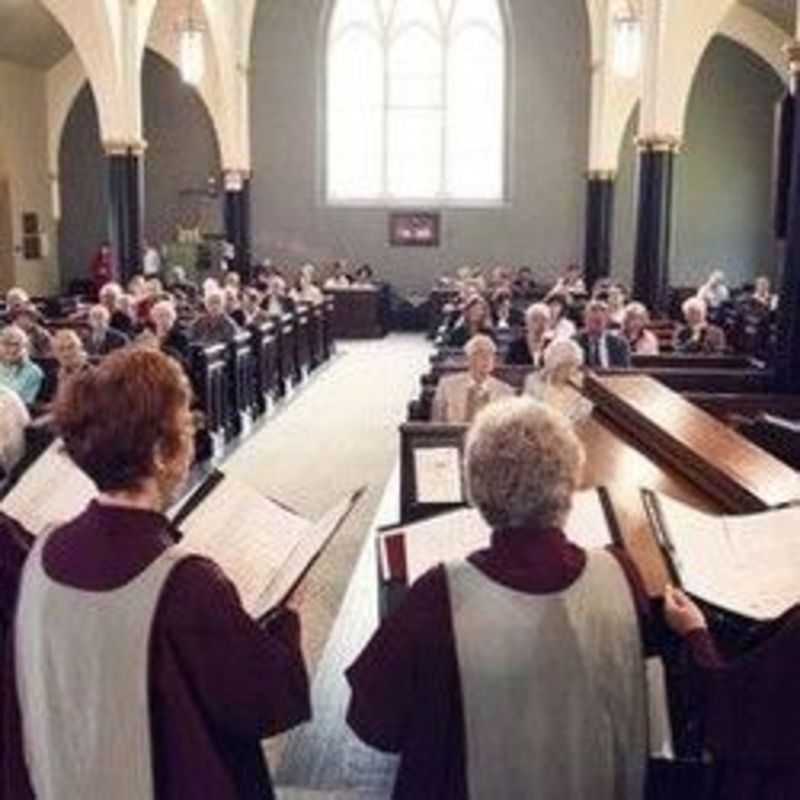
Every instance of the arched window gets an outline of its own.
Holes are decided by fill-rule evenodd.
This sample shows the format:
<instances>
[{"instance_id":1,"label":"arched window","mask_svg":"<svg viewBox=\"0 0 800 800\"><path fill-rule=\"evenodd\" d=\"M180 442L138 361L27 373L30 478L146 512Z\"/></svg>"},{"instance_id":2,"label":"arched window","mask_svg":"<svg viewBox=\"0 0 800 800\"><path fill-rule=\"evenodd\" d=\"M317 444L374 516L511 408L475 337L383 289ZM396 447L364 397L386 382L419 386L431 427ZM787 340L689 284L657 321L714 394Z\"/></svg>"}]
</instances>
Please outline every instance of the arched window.
<instances>
[{"instance_id":1,"label":"arched window","mask_svg":"<svg viewBox=\"0 0 800 800\"><path fill-rule=\"evenodd\" d=\"M506 36L497 0L336 0L328 33L327 70L326 199L335 202L472 201L496 202L503 199L504 179Z\"/></svg>"}]
</instances>

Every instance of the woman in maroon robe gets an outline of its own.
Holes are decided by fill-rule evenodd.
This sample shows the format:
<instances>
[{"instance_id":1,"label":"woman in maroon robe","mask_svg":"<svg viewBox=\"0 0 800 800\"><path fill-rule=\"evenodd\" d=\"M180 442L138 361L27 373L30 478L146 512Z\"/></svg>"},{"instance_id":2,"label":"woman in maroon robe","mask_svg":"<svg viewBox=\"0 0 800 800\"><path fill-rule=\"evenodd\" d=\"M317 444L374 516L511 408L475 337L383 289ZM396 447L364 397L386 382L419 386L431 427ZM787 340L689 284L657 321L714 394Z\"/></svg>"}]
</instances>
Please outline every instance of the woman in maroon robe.
<instances>
[{"instance_id":1,"label":"woman in maroon robe","mask_svg":"<svg viewBox=\"0 0 800 800\"><path fill-rule=\"evenodd\" d=\"M706 746L714 758L712 800L787 800L800 797L800 622L800 606L796 606L758 632L756 644L739 657L728 660L723 657L709 632L702 612L684 593L676 589L668 589L665 599L665 617L669 626L689 643L694 663L699 669L704 693Z\"/></svg>"},{"instance_id":2,"label":"woman in maroon robe","mask_svg":"<svg viewBox=\"0 0 800 800\"><path fill-rule=\"evenodd\" d=\"M119 741L144 712L120 702L120 714L131 713L128 720L93 717L102 735L89 736L72 721L82 718L74 696L61 696L59 686L72 680L92 706L92 683L81 678L81 665L86 658L109 692L139 684L132 668L106 671L117 644L126 642L129 629L143 629L135 617L139 604L129 605L121 618L107 617L112 625L93 629L105 633L104 646L75 653L74 641L82 635L80 620L69 631L47 626L48 596L88 598L95 607L120 608L115 596L128 597L163 557L169 559L174 539L163 510L185 478L193 457L189 386L178 363L160 353L146 349L123 349L108 356L97 370L82 373L68 383L55 404L55 419L70 457L95 481L101 494L81 515L47 535L26 561L8 655L10 666L4 674L0 797L9 800L33 800L37 783L52 786L59 773L82 785L81 797L99 796L93 786L108 786L118 775L92 754L110 752L119 759ZM161 584L150 625L145 661L149 743L124 750L152 767L146 777L156 800L271 798L272 788L260 741L310 718L308 679L299 646L299 621L291 611L272 614L267 624L256 623L243 609L235 587L213 561L181 553ZM73 769L70 754L36 751L43 743L25 730L65 734L49 741L79 742L83 769ZM20 619L40 619L29 611L44 609L39 626L23 628ZM70 656L62 661L40 658L41 651ZM126 797L126 785L105 796ZM30 668L16 675L14 665L23 661ZM51 685L39 675L55 676Z\"/></svg>"}]
</instances>

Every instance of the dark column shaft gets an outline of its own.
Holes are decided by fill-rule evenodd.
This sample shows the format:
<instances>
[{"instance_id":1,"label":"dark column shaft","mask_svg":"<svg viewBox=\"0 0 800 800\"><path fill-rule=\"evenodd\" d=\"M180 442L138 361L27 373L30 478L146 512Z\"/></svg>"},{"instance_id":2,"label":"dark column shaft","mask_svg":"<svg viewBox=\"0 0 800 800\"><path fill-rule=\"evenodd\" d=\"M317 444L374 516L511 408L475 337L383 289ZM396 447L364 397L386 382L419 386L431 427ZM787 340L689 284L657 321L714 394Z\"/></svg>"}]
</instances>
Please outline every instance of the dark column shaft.
<instances>
[{"instance_id":1,"label":"dark column shaft","mask_svg":"<svg viewBox=\"0 0 800 800\"><path fill-rule=\"evenodd\" d=\"M251 218L250 195L250 178L241 178L241 188L227 188L225 194L225 207L224 211L226 239L234 248L233 257L229 262L229 268L239 272L245 278L249 277L251 262Z\"/></svg>"},{"instance_id":2,"label":"dark column shaft","mask_svg":"<svg viewBox=\"0 0 800 800\"><path fill-rule=\"evenodd\" d=\"M611 271L611 262L613 231L614 199L614 180L610 173L590 173L587 182L585 249L584 267L586 285L590 288L600 278L608 276Z\"/></svg>"},{"instance_id":3,"label":"dark column shaft","mask_svg":"<svg viewBox=\"0 0 800 800\"><path fill-rule=\"evenodd\" d=\"M800 125L794 125L789 162L790 177L787 199L786 232L778 317L778 337L776 359L776 387L779 391L796 394L800 393ZM796 118L798 99L797 75L793 79L792 98Z\"/></svg>"},{"instance_id":4,"label":"dark column shaft","mask_svg":"<svg viewBox=\"0 0 800 800\"><path fill-rule=\"evenodd\" d=\"M122 282L126 282L132 275L141 270L144 196L142 157L130 147L123 153L113 153L108 157L109 173L109 235L117 276Z\"/></svg>"},{"instance_id":5,"label":"dark column shaft","mask_svg":"<svg viewBox=\"0 0 800 800\"><path fill-rule=\"evenodd\" d=\"M660 144L642 143L639 149L637 226L633 289L633 296L654 311L666 311L668 299L670 248L671 239L673 178L675 155L674 147L667 147Z\"/></svg>"}]
</instances>

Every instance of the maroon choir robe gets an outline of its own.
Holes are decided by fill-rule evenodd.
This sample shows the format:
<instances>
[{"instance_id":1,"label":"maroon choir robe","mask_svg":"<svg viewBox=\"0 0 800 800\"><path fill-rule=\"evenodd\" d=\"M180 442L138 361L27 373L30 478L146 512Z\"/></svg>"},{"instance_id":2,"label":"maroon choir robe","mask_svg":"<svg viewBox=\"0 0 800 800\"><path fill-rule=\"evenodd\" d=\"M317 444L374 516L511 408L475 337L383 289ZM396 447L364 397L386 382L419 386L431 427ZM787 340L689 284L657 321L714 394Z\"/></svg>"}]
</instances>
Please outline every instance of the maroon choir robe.
<instances>
[{"instance_id":1,"label":"maroon choir robe","mask_svg":"<svg viewBox=\"0 0 800 800\"><path fill-rule=\"evenodd\" d=\"M363 741L380 750L402 755L393 795L396 800L467 800L464 721L460 682L445 571L441 565L420 578L409 593L402 606L383 623L354 664L346 671L352 694L347 723ZM468 560L491 579L520 593L543 594L563 591L578 579L586 565L586 552L570 542L560 530L494 532L490 548L473 553ZM612 547L628 579L646 640L651 637L651 613L638 571L624 553Z\"/></svg>"},{"instance_id":2,"label":"maroon choir robe","mask_svg":"<svg viewBox=\"0 0 800 800\"><path fill-rule=\"evenodd\" d=\"M310 719L309 683L299 644L299 621L289 612L277 615L265 631L243 611L236 589L212 561L192 556L174 568L164 588L154 618L150 646L150 700L152 757L157 800L252 800L272 797L272 787L259 741ZM50 577L63 584L88 591L111 591L136 577L173 543L166 518L153 512L107 507L94 501L82 515L53 534L43 550L44 567ZM30 800L34 797L24 759L23 736L14 679L13 642L6 648L9 661L3 677L2 757L0 791L1 800Z\"/></svg>"},{"instance_id":3,"label":"maroon choir robe","mask_svg":"<svg viewBox=\"0 0 800 800\"><path fill-rule=\"evenodd\" d=\"M689 638L694 661L699 668L705 700L706 745L715 760L713 800L786 800L800 798L800 606L796 606L760 631L757 644L736 659L727 662L720 654L706 631L695 631Z\"/></svg>"}]
</instances>

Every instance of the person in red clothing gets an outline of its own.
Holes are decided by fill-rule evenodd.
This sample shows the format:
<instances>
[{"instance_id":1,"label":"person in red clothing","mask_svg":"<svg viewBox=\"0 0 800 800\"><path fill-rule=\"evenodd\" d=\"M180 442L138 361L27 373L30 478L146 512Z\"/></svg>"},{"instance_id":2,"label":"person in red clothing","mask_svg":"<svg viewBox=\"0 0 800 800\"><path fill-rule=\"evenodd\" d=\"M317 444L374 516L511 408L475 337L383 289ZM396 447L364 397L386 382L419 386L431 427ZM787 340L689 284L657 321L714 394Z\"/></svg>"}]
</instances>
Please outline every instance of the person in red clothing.
<instances>
[{"instance_id":1,"label":"person in red clothing","mask_svg":"<svg viewBox=\"0 0 800 800\"><path fill-rule=\"evenodd\" d=\"M411 587L403 605L386 619L346 675L353 691L347 721L360 738L377 749L401 754L393 796L394 800L490 800L566 800L640 800L644 794L647 728L642 624L649 611L636 570L620 551L586 551L567 540L563 530L583 466L583 448L569 422L559 412L532 400L523 398L496 402L479 413L466 438L465 469L471 499L493 531L491 545L460 562L439 565Z\"/></svg>"},{"instance_id":2,"label":"person in red clothing","mask_svg":"<svg viewBox=\"0 0 800 800\"><path fill-rule=\"evenodd\" d=\"M800 797L800 682L797 667L800 657L800 606L794 606L778 619L764 626L758 633L751 647L737 658L729 659L721 654L708 628L703 614L693 601L679 589L669 588L665 597L664 612L667 624L688 642L692 659L699 672L705 707L705 744L714 759L713 791L707 800L783 800Z\"/></svg>"},{"instance_id":3,"label":"person in red clothing","mask_svg":"<svg viewBox=\"0 0 800 800\"><path fill-rule=\"evenodd\" d=\"M92 260L90 267L90 276L95 288L98 293L104 285L114 280L114 269L112 249L108 242L103 242Z\"/></svg>"},{"instance_id":4,"label":"person in red clothing","mask_svg":"<svg viewBox=\"0 0 800 800\"><path fill-rule=\"evenodd\" d=\"M179 548L163 512L185 479L193 456L189 385L177 361L147 348L131 348L110 353L96 370L83 372L67 383L55 402L54 419L70 458L96 483L100 495L74 520L38 537L23 569L3 686L3 740L0 793L4 800L135 797L163 800L252 800L274 797L260 741L310 718L308 678L299 645L300 623L292 611L277 611L260 624L245 613L234 585L214 562Z\"/></svg>"}]
</instances>

